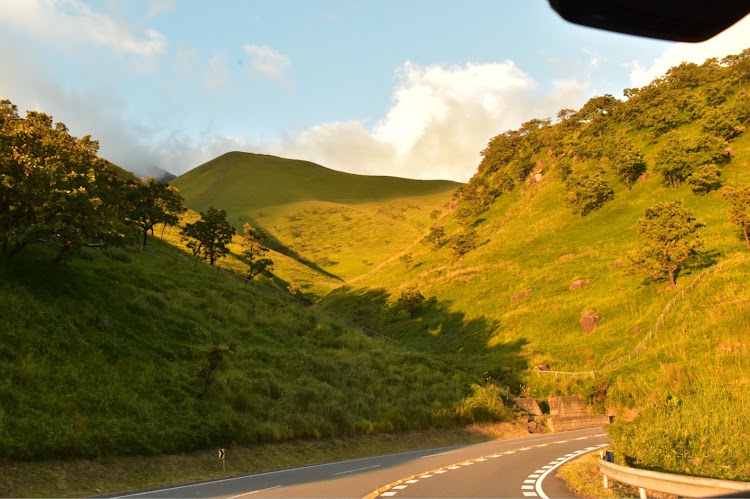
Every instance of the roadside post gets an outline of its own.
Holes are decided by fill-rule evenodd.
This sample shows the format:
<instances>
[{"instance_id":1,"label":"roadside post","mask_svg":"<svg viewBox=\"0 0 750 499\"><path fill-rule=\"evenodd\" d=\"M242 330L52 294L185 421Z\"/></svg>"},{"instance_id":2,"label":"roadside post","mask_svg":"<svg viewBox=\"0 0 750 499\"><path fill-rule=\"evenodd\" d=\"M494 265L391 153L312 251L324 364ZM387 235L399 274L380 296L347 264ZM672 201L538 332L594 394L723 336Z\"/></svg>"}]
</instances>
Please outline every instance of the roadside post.
<instances>
[{"instance_id":1,"label":"roadside post","mask_svg":"<svg viewBox=\"0 0 750 499\"><path fill-rule=\"evenodd\" d=\"M222 461L223 471L224 473L226 470L226 464L225 466L226 458L226 453L224 448L220 448L218 452L218 456L221 461Z\"/></svg>"}]
</instances>

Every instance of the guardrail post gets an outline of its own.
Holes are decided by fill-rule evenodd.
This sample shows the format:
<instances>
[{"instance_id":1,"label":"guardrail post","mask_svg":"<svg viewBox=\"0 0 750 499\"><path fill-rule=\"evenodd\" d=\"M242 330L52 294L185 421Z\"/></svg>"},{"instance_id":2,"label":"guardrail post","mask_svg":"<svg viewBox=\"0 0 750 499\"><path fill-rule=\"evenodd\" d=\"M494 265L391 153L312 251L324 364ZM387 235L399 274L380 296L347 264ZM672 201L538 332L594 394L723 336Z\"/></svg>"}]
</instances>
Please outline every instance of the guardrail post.
<instances>
[{"instance_id":1,"label":"guardrail post","mask_svg":"<svg viewBox=\"0 0 750 499\"><path fill-rule=\"evenodd\" d=\"M608 481L608 477L605 475L603 475L603 487L604 489L608 489L609 487Z\"/></svg>"},{"instance_id":2,"label":"guardrail post","mask_svg":"<svg viewBox=\"0 0 750 499\"><path fill-rule=\"evenodd\" d=\"M645 488L639 487L639 495L640 499L647 499L648 496L647 496Z\"/></svg>"}]
</instances>

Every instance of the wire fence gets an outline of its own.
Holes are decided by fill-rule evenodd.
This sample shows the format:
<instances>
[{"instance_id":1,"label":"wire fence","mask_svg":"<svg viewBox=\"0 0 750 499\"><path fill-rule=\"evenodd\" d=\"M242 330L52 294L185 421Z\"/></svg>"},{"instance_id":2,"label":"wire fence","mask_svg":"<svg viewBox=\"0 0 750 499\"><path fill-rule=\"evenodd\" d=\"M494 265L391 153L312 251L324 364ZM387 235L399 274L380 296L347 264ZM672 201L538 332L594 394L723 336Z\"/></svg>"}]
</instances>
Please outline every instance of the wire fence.
<instances>
[{"instance_id":1,"label":"wire fence","mask_svg":"<svg viewBox=\"0 0 750 499\"><path fill-rule=\"evenodd\" d=\"M173 259L175 263L184 263L191 265L193 269L213 269L217 275L222 275L239 281L241 286L254 291L276 299L308 308L312 308L331 317L342 324L357 330L369 336L383 340L411 353L418 355L434 365L477 379L477 377L430 357L423 352L413 349L393 338L380 332L354 322L315 304L299 298L275 288L262 284L250 278L241 275L233 271L217 266L212 266L208 263L192 256L163 250L159 248L140 246L141 252L156 257L162 257L168 259Z\"/></svg>"},{"instance_id":2,"label":"wire fence","mask_svg":"<svg viewBox=\"0 0 750 499\"><path fill-rule=\"evenodd\" d=\"M718 264L703 270L693 281L689 286L687 286L674 296L665 306L662 312L657 318L655 322L637 345L631 351L608 363L599 370L578 372L545 370L536 370L537 376L546 375L552 376L556 379L560 377L571 377L575 379L579 377L583 378L588 377L594 378L596 374L615 369L629 362L637 357L645 350L647 345L655 336L665 323L665 319L670 313L678 302L685 299L686 295L693 291L697 284L698 284L710 274L720 271L724 262L719 262Z\"/></svg>"}]
</instances>

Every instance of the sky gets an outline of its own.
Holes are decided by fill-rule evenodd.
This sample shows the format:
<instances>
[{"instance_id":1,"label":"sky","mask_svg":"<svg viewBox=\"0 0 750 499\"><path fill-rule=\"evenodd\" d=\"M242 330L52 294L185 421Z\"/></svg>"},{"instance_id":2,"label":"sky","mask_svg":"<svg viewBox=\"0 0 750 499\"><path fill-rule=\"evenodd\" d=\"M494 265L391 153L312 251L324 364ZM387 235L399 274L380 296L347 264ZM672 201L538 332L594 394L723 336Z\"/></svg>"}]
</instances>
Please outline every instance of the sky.
<instances>
[{"instance_id":1,"label":"sky","mask_svg":"<svg viewBox=\"0 0 750 499\"><path fill-rule=\"evenodd\" d=\"M517 2L493 0L295 1L103 0L0 0L0 98L10 100L22 110L40 110L65 123L76 136L90 135L100 143L100 156L141 175L156 166L178 175L226 152L238 150L312 161L337 170L363 174L467 181L474 173L489 139L532 118L554 117L561 108L579 108L591 97L608 93L623 98L623 89L644 86L674 65L738 53L750 46L750 16L703 44L685 44L639 38L572 25L561 19L544 0Z\"/></svg>"}]
</instances>

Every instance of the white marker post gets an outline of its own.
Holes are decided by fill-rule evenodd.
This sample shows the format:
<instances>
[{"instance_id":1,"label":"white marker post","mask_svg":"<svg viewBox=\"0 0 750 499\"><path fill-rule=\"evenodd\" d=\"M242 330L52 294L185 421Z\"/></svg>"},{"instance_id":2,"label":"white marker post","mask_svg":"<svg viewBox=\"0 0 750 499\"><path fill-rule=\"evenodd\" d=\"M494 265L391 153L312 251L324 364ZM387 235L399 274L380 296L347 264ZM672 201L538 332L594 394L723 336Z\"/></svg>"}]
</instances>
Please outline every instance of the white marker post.
<instances>
[{"instance_id":1,"label":"white marker post","mask_svg":"<svg viewBox=\"0 0 750 499\"><path fill-rule=\"evenodd\" d=\"M219 459L222 461L223 469L224 474L226 470L225 461L226 463L226 456L225 449L221 448L223 449L219 449L218 454Z\"/></svg>"}]
</instances>

